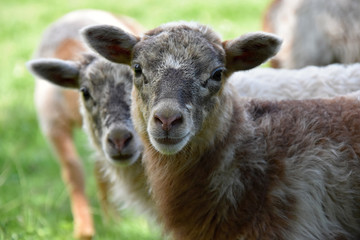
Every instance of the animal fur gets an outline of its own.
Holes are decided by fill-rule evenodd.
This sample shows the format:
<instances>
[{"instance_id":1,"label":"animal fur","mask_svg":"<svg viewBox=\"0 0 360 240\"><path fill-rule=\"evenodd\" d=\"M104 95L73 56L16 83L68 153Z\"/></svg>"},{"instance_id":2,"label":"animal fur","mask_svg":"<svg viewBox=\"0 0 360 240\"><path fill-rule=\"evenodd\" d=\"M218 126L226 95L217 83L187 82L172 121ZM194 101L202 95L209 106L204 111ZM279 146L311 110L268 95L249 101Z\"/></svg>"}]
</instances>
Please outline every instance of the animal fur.
<instances>
[{"instance_id":1,"label":"animal fur","mask_svg":"<svg viewBox=\"0 0 360 240\"><path fill-rule=\"evenodd\" d=\"M303 99L331 97L347 94L356 91L360 89L360 64L356 63L351 65L337 64L333 64L324 67L310 66L297 70L265 68L258 68L247 71L236 72L228 80L236 89L242 97L260 98L270 100Z\"/></svg>"},{"instance_id":2,"label":"animal fur","mask_svg":"<svg viewBox=\"0 0 360 240\"><path fill-rule=\"evenodd\" d=\"M85 179L81 160L77 153L72 134L75 128L81 127L82 123L82 118L80 114L78 101L79 95L77 90L67 88L63 88L44 80L36 77L35 94L34 92L35 104L39 122L42 132L54 150L61 166L62 177L68 188L74 221L74 234L77 239L91 239L95 232L92 219L90 206L85 194ZM33 58L53 58L76 61L80 61L83 52L90 52L90 49L83 44L80 38L79 30L86 26L100 24L111 24L121 27L127 31L138 34L143 30L141 26L132 19L125 17L116 17L110 13L104 11L94 10L79 10L67 14L54 22L45 30L38 48L35 53ZM107 182L103 179L102 172L98 168L102 164L96 164L95 175L99 184L103 188L107 188ZM103 202L107 202L106 189L99 188Z\"/></svg>"},{"instance_id":3,"label":"animal fur","mask_svg":"<svg viewBox=\"0 0 360 240\"><path fill-rule=\"evenodd\" d=\"M277 53L280 42L275 36L262 33L248 34L233 40L221 42L217 34L204 25L182 22L166 24L148 32L141 38L137 38L117 28L109 26L99 26L86 28L83 33L87 43L109 60L129 64L134 68L135 74L132 96L132 116L135 128L143 140L144 147L143 160L154 200L165 230L178 240L245 239L360 239L360 110L360 93L331 99L294 101L268 101L241 99L226 79L234 71L251 69Z\"/></svg>"},{"instance_id":4,"label":"animal fur","mask_svg":"<svg viewBox=\"0 0 360 240\"><path fill-rule=\"evenodd\" d=\"M263 21L263 30L279 35L285 41L280 52L271 61L272 67L285 68L301 68L310 65L322 66L334 63L342 63L346 64L360 62L360 2L357 0L335 0L331 1L321 0L273 0L266 11Z\"/></svg>"}]
</instances>

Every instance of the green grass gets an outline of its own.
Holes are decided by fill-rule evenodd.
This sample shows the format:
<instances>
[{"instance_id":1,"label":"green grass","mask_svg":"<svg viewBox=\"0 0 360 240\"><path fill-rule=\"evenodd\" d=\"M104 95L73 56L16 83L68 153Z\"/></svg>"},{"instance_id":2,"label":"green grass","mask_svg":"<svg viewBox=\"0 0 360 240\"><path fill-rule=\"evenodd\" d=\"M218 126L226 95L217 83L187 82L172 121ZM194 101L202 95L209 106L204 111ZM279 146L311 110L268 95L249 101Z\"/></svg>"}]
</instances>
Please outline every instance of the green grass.
<instances>
[{"instance_id":1,"label":"green grass","mask_svg":"<svg viewBox=\"0 0 360 240\"><path fill-rule=\"evenodd\" d=\"M33 96L34 80L25 68L25 62L31 58L32 53L37 45L44 29L53 21L70 11L82 8L93 8L107 10L119 14L129 15L137 20L149 29L165 22L177 20L192 20L211 25L217 31L226 39L230 39L246 32L260 30L262 13L269 0L183 0L179 1L159 0L150 1L142 0L121 1L115 0L9 0L0 2L0 160L0 239L72 239L72 217L67 192L61 178L58 164L49 147L40 133L33 104ZM123 213L121 221L108 224L102 222L101 213L96 196L96 190L93 174L93 166L87 144L86 136L79 129L76 133L76 141L86 169L87 192L93 209L97 234L96 239L160 239L159 232L148 226L144 219L127 211Z\"/></svg>"}]
</instances>

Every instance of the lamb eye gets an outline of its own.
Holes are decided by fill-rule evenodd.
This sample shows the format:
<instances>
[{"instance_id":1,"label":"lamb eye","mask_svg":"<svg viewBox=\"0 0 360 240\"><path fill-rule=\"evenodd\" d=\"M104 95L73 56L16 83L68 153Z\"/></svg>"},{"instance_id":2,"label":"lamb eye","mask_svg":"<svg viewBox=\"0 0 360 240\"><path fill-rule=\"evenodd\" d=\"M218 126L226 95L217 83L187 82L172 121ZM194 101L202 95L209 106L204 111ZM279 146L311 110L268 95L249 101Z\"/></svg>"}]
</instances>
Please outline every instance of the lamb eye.
<instances>
[{"instance_id":1,"label":"lamb eye","mask_svg":"<svg viewBox=\"0 0 360 240\"><path fill-rule=\"evenodd\" d=\"M80 90L81 91L83 96L85 100L88 100L91 96L89 91L88 88L84 87L81 87Z\"/></svg>"},{"instance_id":2,"label":"lamb eye","mask_svg":"<svg viewBox=\"0 0 360 240\"><path fill-rule=\"evenodd\" d=\"M224 70L223 68L218 68L214 70L211 75L211 79L215 80L216 81L221 81L222 77L222 74Z\"/></svg>"},{"instance_id":3,"label":"lamb eye","mask_svg":"<svg viewBox=\"0 0 360 240\"><path fill-rule=\"evenodd\" d=\"M142 74L142 69L140 65L141 64L135 64L134 67L135 76L138 77Z\"/></svg>"}]
</instances>

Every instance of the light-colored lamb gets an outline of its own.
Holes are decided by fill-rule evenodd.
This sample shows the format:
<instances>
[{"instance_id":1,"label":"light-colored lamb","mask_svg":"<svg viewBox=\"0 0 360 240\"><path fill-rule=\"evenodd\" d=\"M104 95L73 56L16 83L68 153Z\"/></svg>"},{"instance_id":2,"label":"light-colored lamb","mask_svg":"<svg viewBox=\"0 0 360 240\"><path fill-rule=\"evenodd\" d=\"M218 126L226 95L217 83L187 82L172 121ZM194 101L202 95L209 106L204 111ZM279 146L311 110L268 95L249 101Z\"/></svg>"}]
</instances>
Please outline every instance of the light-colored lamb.
<instances>
[{"instance_id":1,"label":"light-colored lamb","mask_svg":"<svg viewBox=\"0 0 360 240\"><path fill-rule=\"evenodd\" d=\"M85 186L83 168L74 144L72 133L75 128L81 126L82 122L81 116L79 112L78 97L78 92L70 89L64 89L37 77L35 91L35 103L41 130L54 150L61 166L62 175L63 179L67 186L69 192L74 220L74 233L77 238L82 239L91 239L94 234L94 228L89 204L85 195ZM65 15L50 25L44 33L38 48L34 55L34 58L57 58L67 60L76 60L80 57L82 52L86 52L91 51L82 42L80 38L79 30L86 26L98 24L111 24L121 27L134 34L138 34L142 31L142 27L133 20L129 18L125 17L118 18L107 12L96 10L78 10ZM105 193L106 183L101 178L101 174L99 169L97 169L97 179L102 193L102 197L106 197Z\"/></svg>"},{"instance_id":2,"label":"light-colored lamb","mask_svg":"<svg viewBox=\"0 0 360 240\"><path fill-rule=\"evenodd\" d=\"M110 187L112 201L118 205L127 207L130 205L136 208L142 212L147 212L155 217L153 206L146 181L143 167L140 160L142 149L142 145L139 137L134 130L130 115L130 96L132 85L133 74L130 68L126 65L112 63L100 57L90 54L85 54L81 60L75 61L65 61L58 59L38 59L30 61L28 64L29 69L37 76L59 86L76 89L82 93L80 100L80 107L84 122L84 126L91 142L97 151L97 163L104 175L103 179L109 182L107 187Z\"/></svg>"},{"instance_id":3,"label":"light-colored lamb","mask_svg":"<svg viewBox=\"0 0 360 240\"><path fill-rule=\"evenodd\" d=\"M89 27L83 31L84 36L92 47L109 60L129 64L133 67L135 74L132 95L132 117L135 128L141 137L144 145L143 161L148 179L160 218L165 228L176 240L248 239L360 239L360 93L331 99L295 101L291 100L278 102L242 99L227 81L228 76L235 71L251 69L277 53L280 41L276 36L261 33L247 34L236 39L222 42L217 34L204 25L180 22L166 24L147 32L141 39L112 26Z\"/></svg>"},{"instance_id":4,"label":"light-colored lamb","mask_svg":"<svg viewBox=\"0 0 360 240\"><path fill-rule=\"evenodd\" d=\"M266 12L263 21L263 28L264 30L278 35L284 39L283 47L278 54L272 59L271 63L273 67L286 68L301 68L310 65L327 65L333 63L351 63L360 62L360 0L334 0L330 1L324 0L273 0Z\"/></svg>"},{"instance_id":5,"label":"light-colored lamb","mask_svg":"<svg viewBox=\"0 0 360 240\"><path fill-rule=\"evenodd\" d=\"M332 64L324 67L310 66L297 70L265 68L258 68L247 71L236 72L229 78L229 82L234 85L236 89L242 97L253 97L270 100L301 99L306 99L330 97L341 95L360 90L360 63L347 65L339 64Z\"/></svg>"}]
</instances>

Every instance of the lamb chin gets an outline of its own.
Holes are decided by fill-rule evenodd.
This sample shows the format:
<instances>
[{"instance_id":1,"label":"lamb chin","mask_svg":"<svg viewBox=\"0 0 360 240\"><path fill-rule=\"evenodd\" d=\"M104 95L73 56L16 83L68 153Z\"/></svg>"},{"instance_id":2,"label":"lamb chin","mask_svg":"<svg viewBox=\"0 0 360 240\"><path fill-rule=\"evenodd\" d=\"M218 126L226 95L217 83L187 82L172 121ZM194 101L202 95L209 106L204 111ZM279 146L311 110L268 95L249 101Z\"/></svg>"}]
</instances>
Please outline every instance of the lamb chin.
<instances>
[{"instance_id":1,"label":"lamb chin","mask_svg":"<svg viewBox=\"0 0 360 240\"><path fill-rule=\"evenodd\" d=\"M189 135L187 135L179 141L178 140L170 139L165 140L163 139L158 140L150 136L150 141L156 150L162 154L167 155L174 155L181 151L186 145L188 143L189 139Z\"/></svg>"},{"instance_id":2,"label":"lamb chin","mask_svg":"<svg viewBox=\"0 0 360 240\"><path fill-rule=\"evenodd\" d=\"M119 159L115 159L107 154L106 153L106 157L107 161L114 165L119 166L125 166L123 167L129 166L133 164L138 160L140 156L140 152L136 152L130 156L127 157L129 158Z\"/></svg>"}]
</instances>

